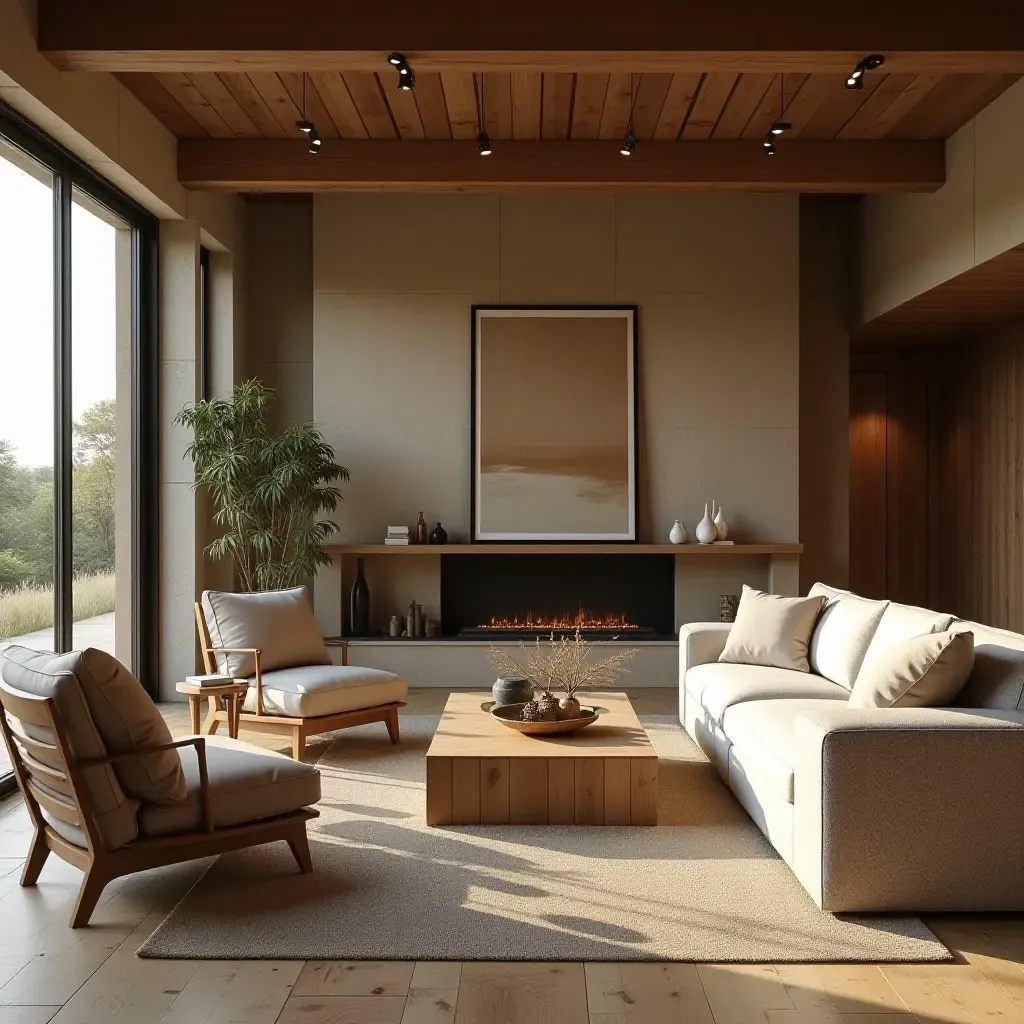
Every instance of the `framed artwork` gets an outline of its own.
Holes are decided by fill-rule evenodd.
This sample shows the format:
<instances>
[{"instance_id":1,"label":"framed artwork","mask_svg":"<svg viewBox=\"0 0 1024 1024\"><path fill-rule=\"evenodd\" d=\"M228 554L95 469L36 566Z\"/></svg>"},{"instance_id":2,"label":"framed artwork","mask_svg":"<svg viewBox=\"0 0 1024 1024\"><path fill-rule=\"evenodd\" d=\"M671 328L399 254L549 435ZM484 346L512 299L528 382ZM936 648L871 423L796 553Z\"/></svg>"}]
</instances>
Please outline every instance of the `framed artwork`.
<instances>
[{"instance_id":1,"label":"framed artwork","mask_svg":"<svg viewBox=\"0 0 1024 1024\"><path fill-rule=\"evenodd\" d=\"M472 307L472 447L471 516L473 541L544 541L615 542L635 541L637 536L637 307Z\"/></svg>"}]
</instances>

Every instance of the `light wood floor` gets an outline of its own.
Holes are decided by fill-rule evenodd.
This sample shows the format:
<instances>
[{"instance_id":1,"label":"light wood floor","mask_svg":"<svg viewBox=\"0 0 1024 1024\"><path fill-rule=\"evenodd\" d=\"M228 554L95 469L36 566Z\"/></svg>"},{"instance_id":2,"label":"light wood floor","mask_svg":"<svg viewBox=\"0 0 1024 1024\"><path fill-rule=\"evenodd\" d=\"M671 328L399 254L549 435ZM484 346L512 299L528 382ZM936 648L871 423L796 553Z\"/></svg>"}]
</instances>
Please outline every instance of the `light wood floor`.
<instances>
[{"instance_id":1,"label":"light wood floor","mask_svg":"<svg viewBox=\"0 0 1024 1024\"><path fill-rule=\"evenodd\" d=\"M52 857L35 889L21 889L16 882L29 837L29 824L19 797L0 803L0 1024L238 1024L915 1024L1024 1024L1024 919L965 917L929 918L929 924L959 956L956 963L937 965L731 965L575 963L231 962L138 960L134 952L196 881L206 863L180 866L123 879L109 885L91 927L73 932L65 926L80 875ZM638 713L674 713L676 692L649 690L634 694ZM420 691L410 694L408 713L436 713L445 700L443 691ZM182 704L162 708L176 735L188 733L187 712ZM243 738L273 746L274 740L243 733ZM323 743L309 745L311 760L323 750ZM382 893L382 913L393 912Z\"/></svg>"}]
</instances>

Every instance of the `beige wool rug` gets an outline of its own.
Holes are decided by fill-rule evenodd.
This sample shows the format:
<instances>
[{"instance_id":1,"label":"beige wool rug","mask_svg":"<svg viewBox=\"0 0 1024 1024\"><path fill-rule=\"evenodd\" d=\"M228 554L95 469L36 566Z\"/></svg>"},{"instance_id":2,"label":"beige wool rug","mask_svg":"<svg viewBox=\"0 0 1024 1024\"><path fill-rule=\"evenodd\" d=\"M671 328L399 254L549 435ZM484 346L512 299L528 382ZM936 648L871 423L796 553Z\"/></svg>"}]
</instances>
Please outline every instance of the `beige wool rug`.
<instances>
[{"instance_id":1,"label":"beige wool rug","mask_svg":"<svg viewBox=\"0 0 1024 1024\"><path fill-rule=\"evenodd\" d=\"M220 856L138 952L143 957L224 959L589 960L743 961L751 962L930 961L950 959L950 954L918 917L835 915L821 913L676 721L665 715L641 719L659 755L659 822L658 827L427 827L424 822L424 756L437 723L436 717L402 716L402 745L393 748L380 725L347 730L318 762L322 773L321 817L309 824L314 873L300 876L285 843Z\"/></svg>"}]
</instances>

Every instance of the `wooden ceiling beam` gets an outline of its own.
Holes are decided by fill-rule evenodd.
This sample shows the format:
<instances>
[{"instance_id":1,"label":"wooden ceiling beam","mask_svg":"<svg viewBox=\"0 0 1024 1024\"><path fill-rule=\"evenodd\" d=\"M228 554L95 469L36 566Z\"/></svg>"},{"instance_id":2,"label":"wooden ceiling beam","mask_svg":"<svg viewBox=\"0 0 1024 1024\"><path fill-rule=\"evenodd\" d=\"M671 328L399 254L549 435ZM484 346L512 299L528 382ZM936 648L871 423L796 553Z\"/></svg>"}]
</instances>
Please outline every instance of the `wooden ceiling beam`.
<instances>
[{"instance_id":1,"label":"wooden ceiling beam","mask_svg":"<svg viewBox=\"0 0 1024 1024\"><path fill-rule=\"evenodd\" d=\"M474 144L461 141L358 141L325 143L320 155L310 156L301 141L181 139L178 150L179 179L186 187L209 190L254 191L558 191L677 192L758 191L850 194L935 191L945 183L944 144L940 141L780 141L775 157L766 157L757 141L643 142L631 158L622 157L613 141L508 141L496 143L492 157L480 157Z\"/></svg>"},{"instance_id":2,"label":"wooden ceiling beam","mask_svg":"<svg viewBox=\"0 0 1024 1024\"><path fill-rule=\"evenodd\" d=\"M674 0L639 0L596 10L591 0L523 0L483 9L477 0L449 0L440 16L435 5L412 0L344 5L344 11L321 0L166 0L38 0L38 46L59 68L76 70L141 72L244 71L382 71L386 53L399 49L422 72L539 70L559 72L847 72L865 53L885 53L887 72L1024 72L1024 5L998 0L921 0L894 4L887 0L861 0L856 4L809 3L805 0L734 0L727 4L686 5Z\"/></svg>"}]
</instances>

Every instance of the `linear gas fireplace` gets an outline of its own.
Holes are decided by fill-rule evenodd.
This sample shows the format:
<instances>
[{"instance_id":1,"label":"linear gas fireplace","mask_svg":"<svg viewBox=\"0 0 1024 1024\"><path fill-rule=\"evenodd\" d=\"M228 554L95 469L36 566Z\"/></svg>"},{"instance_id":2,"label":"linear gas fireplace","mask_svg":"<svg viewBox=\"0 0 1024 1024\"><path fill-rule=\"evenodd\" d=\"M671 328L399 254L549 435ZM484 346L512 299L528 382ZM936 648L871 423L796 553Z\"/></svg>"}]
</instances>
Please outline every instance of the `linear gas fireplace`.
<instances>
[{"instance_id":1,"label":"linear gas fireplace","mask_svg":"<svg viewBox=\"0 0 1024 1024\"><path fill-rule=\"evenodd\" d=\"M674 564L672 555L521 555L441 556L441 612L445 635L466 639L523 639L580 632L592 639L626 639L634 641L672 638L674 625Z\"/></svg>"}]
</instances>

